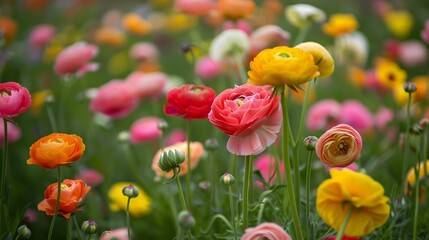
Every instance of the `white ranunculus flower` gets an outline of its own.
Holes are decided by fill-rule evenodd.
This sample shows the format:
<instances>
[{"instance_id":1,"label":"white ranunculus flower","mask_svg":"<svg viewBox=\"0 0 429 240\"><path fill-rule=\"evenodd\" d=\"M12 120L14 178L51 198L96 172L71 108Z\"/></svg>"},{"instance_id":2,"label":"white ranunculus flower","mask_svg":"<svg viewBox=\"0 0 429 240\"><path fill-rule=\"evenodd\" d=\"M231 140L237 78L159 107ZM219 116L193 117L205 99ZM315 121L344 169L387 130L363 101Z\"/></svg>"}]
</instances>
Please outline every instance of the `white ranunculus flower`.
<instances>
[{"instance_id":1,"label":"white ranunculus flower","mask_svg":"<svg viewBox=\"0 0 429 240\"><path fill-rule=\"evenodd\" d=\"M225 30L215 37L210 46L209 53L210 57L215 61L226 63L235 63L239 60L245 59L243 58L248 55L250 47L250 41L248 35L244 31L236 29L229 29Z\"/></svg>"},{"instance_id":2,"label":"white ranunculus flower","mask_svg":"<svg viewBox=\"0 0 429 240\"><path fill-rule=\"evenodd\" d=\"M314 23L319 23L325 20L326 16L325 12L320 9L308 4L295 4L288 6L285 10L285 15L286 17L292 25L298 28L306 27L307 26Z\"/></svg>"},{"instance_id":3,"label":"white ranunculus flower","mask_svg":"<svg viewBox=\"0 0 429 240\"><path fill-rule=\"evenodd\" d=\"M352 64L356 64L362 67L366 63L368 55L369 50L369 46L367 38L359 31L356 31L349 34L344 35L340 37L336 38L335 46L335 50L336 56L339 61Z\"/></svg>"}]
</instances>

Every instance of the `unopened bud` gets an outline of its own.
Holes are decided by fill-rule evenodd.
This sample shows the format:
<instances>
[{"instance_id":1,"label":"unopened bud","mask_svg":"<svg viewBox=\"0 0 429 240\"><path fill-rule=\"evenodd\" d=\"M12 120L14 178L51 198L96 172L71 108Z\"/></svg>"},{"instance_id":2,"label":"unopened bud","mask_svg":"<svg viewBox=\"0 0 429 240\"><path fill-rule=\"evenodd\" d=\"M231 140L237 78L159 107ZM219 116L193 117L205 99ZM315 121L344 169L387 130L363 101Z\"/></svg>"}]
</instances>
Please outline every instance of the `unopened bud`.
<instances>
[{"instance_id":1,"label":"unopened bud","mask_svg":"<svg viewBox=\"0 0 429 240\"><path fill-rule=\"evenodd\" d=\"M405 82L403 86L404 86L404 91L408 93L412 93L416 91L417 89L416 85L414 83L410 82Z\"/></svg>"},{"instance_id":2,"label":"unopened bud","mask_svg":"<svg viewBox=\"0 0 429 240\"><path fill-rule=\"evenodd\" d=\"M166 130L169 126L167 122L164 120L160 120L157 125L158 129L162 131Z\"/></svg>"},{"instance_id":3,"label":"unopened bud","mask_svg":"<svg viewBox=\"0 0 429 240\"><path fill-rule=\"evenodd\" d=\"M96 222L91 220L88 220L83 222L81 228L84 233L89 234L93 234L97 233L98 229Z\"/></svg>"},{"instance_id":4,"label":"unopened bud","mask_svg":"<svg viewBox=\"0 0 429 240\"><path fill-rule=\"evenodd\" d=\"M130 139L130 133L127 131L121 131L120 133L119 131L118 138L119 141L124 143L129 141Z\"/></svg>"},{"instance_id":5,"label":"unopened bud","mask_svg":"<svg viewBox=\"0 0 429 240\"><path fill-rule=\"evenodd\" d=\"M179 226L184 229L190 229L194 227L196 222L194 218L190 212L186 210L183 211L182 211L178 214L178 218Z\"/></svg>"},{"instance_id":6,"label":"unopened bud","mask_svg":"<svg viewBox=\"0 0 429 240\"><path fill-rule=\"evenodd\" d=\"M213 151L217 149L219 144L217 140L213 138L212 138L205 140L205 149L209 151Z\"/></svg>"},{"instance_id":7,"label":"unopened bud","mask_svg":"<svg viewBox=\"0 0 429 240\"><path fill-rule=\"evenodd\" d=\"M220 182L228 186L234 184L235 182L235 177L232 175L228 173L226 173L222 175L220 179Z\"/></svg>"},{"instance_id":8,"label":"unopened bud","mask_svg":"<svg viewBox=\"0 0 429 240\"><path fill-rule=\"evenodd\" d=\"M31 235L31 230L25 225L21 225L17 230L17 232L20 238L25 239L30 239Z\"/></svg>"},{"instance_id":9,"label":"unopened bud","mask_svg":"<svg viewBox=\"0 0 429 240\"><path fill-rule=\"evenodd\" d=\"M138 196L139 194L139 190L137 189L138 188L132 185L131 185L124 187L122 190L123 195L126 196L130 198L134 198Z\"/></svg>"},{"instance_id":10,"label":"unopened bud","mask_svg":"<svg viewBox=\"0 0 429 240\"><path fill-rule=\"evenodd\" d=\"M314 136L310 136L306 137L303 141L304 145L307 149L311 151L315 150L317 142L318 142L318 138Z\"/></svg>"},{"instance_id":11,"label":"unopened bud","mask_svg":"<svg viewBox=\"0 0 429 240\"><path fill-rule=\"evenodd\" d=\"M185 160L185 155L182 151L175 149L171 149L169 150L163 151L160 156L160 158L158 162L158 167L162 169L164 172L168 172L179 167Z\"/></svg>"}]
</instances>

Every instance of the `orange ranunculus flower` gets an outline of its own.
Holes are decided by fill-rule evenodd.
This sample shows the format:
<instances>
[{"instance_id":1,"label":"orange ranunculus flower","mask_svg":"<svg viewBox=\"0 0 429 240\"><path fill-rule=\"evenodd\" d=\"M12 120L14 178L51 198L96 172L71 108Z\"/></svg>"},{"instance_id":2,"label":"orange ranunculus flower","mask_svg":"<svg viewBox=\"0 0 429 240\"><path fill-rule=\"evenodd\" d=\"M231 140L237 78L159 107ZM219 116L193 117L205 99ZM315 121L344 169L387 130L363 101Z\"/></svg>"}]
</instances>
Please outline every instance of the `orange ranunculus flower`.
<instances>
[{"instance_id":1,"label":"orange ranunculus flower","mask_svg":"<svg viewBox=\"0 0 429 240\"><path fill-rule=\"evenodd\" d=\"M30 157L27 161L27 164L36 164L41 166L47 169L53 169L58 167L62 165L67 165L81 158L85 149L85 146L82 140L79 136L73 134L53 133L49 135L44 137L43 137L35 142L30 148Z\"/></svg>"},{"instance_id":2,"label":"orange ranunculus flower","mask_svg":"<svg viewBox=\"0 0 429 240\"><path fill-rule=\"evenodd\" d=\"M141 17L137 14L133 13L128 13L130 14L125 15L122 21L122 23L125 29L135 35L139 36L143 36L149 34L152 29L152 27L150 23Z\"/></svg>"},{"instance_id":3,"label":"orange ranunculus flower","mask_svg":"<svg viewBox=\"0 0 429 240\"><path fill-rule=\"evenodd\" d=\"M82 180L75 180L65 179L61 184L60 188L61 190L58 213L66 218L70 217L71 213L75 212L83 199L92 187L87 186ZM45 199L38 204L38 211L45 211L47 215L54 215L55 211L56 204L58 191L58 183L53 183L46 188L44 193Z\"/></svg>"},{"instance_id":4,"label":"orange ranunculus flower","mask_svg":"<svg viewBox=\"0 0 429 240\"><path fill-rule=\"evenodd\" d=\"M4 43L6 46L10 44L10 43L14 38L16 34L17 30L17 26L16 22L12 19L8 17L0 17L0 32L4 35L5 39L5 43Z\"/></svg>"},{"instance_id":5,"label":"orange ranunculus flower","mask_svg":"<svg viewBox=\"0 0 429 240\"><path fill-rule=\"evenodd\" d=\"M313 55L314 61L318 67L318 70L320 74L318 77L326 77L330 75L334 70L335 66L334 61L331 55L326 48L319 44L320 43L312 42L304 42L295 46L295 48L298 48L303 50Z\"/></svg>"},{"instance_id":6,"label":"orange ranunculus flower","mask_svg":"<svg viewBox=\"0 0 429 240\"><path fill-rule=\"evenodd\" d=\"M249 78L248 83L261 86L264 85L272 85L274 86L287 84L288 85L298 85L309 81L314 78L319 76L318 66L316 64L314 60L313 55L299 48L291 48L284 46L278 46L278 47L266 49L260 52L250 63L250 70L248 73Z\"/></svg>"},{"instance_id":7,"label":"orange ranunculus flower","mask_svg":"<svg viewBox=\"0 0 429 240\"><path fill-rule=\"evenodd\" d=\"M159 150L155 155L152 162L152 169L156 174L158 176L169 178L173 178L173 171L168 172L164 172L161 168L158 167L158 162L160 158L161 152L176 149L182 151L185 155L185 160L180 166L180 171L178 175L179 176L185 175L188 171L188 160L187 141L184 142L179 142L173 145L164 148ZM200 159L204 152L204 148L201 142L190 142L190 151L191 169L195 168L198 164Z\"/></svg>"},{"instance_id":8,"label":"orange ranunculus flower","mask_svg":"<svg viewBox=\"0 0 429 240\"><path fill-rule=\"evenodd\" d=\"M255 8L255 4L253 1L247 0L219 0L218 3L218 9L222 14L225 18L233 19L234 20L248 17L249 16L254 12Z\"/></svg>"},{"instance_id":9,"label":"orange ranunculus flower","mask_svg":"<svg viewBox=\"0 0 429 240\"><path fill-rule=\"evenodd\" d=\"M429 175L429 160L424 161L426 162L422 162L417 166L417 171L415 171L414 167L413 167L408 171L405 183L405 193L409 196L411 196L416 187L416 172L418 176L418 181L421 181L420 183L419 192L419 200L421 203L425 202L426 198L425 197L425 187L429 186L429 178L427 178ZM422 181L422 179L426 179L425 178L427 179L423 182Z\"/></svg>"},{"instance_id":10,"label":"orange ranunculus flower","mask_svg":"<svg viewBox=\"0 0 429 240\"><path fill-rule=\"evenodd\" d=\"M323 25L322 26L322 30L327 34L330 36L335 37L341 35L350 33L354 31L358 28L358 23L355 17L351 14L332 14L328 22Z\"/></svg>"},{"instance_id":11,"label":"orange ranunculus flower","mask_svg":"<svg viewBox=\"0 0 429 240\"><path fill-rule=\"evenodd\" d=\"M384 187L367 175L359 172L355 172L348 169L330 169L331 177L320 184L317 190L316 203L317 211L326 224L339 231L345 217L351 207L353 207L349 220L344 232L344 235L351 237L359 237L367 235L377 228L384 224L388 219L390 212L390 207L387 203L390 199L384 195Z\"/></svg>"},{"instance_id":12,"label":"orange ranunculus flower","mask_svg":"<svg viewBox=\"0 0 429 240\"><path fill-rule=\"evenodd\" d=\"M94 38L95 42L99 44L103 44L115 47L122 47L126 41L125 35L124 34L121 30L111 27L103 27L99 29L94 33Z\"/></svg>"}]
</instances>

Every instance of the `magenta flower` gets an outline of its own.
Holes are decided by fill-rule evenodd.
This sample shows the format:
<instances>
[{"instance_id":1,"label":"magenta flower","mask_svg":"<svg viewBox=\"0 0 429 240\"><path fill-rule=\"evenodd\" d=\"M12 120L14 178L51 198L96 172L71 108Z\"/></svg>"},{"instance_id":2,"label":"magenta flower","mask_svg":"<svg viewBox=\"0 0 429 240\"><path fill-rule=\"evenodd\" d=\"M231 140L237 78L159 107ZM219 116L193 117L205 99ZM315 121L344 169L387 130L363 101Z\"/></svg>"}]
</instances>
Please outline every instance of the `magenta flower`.
<instances>
[{"instance_id":1,"label":"magenta flower","mask_svg":"<svg viewBox=\"0 0 429 240\"><path fill-rule=\"evenodd\" d=\"M31 96L28 89L15 82L7 82L3 83L0 83L0 118L10 118L15 117L28 110L31 104Z\"/></svg>"},{"instance_id":2,"label":"magenta flower","mask_svg":"<svg viewBox=\"0 0 429 240\"><path fill-rule=\"evenodd\" d=\"M179 142L183 142L186 141L186 132L180 129L176 129L171 132L171 133L167 135L165 143L165 146L169 146L175 144Z\"/></svg>"},{"instance_id":3,"label":"magenta flower","mask_svg":"<svg viewBox=\"0 0 429 240\"><path fill-rule=\"evenodd\" d=\"M195 65L195 74L200 78L203 80L209 80L214 78L218 76L222 73L222 64L218 62L215 61L209 57L205 57L198 59L198 60Z\"/></svg>"},{"instance_id":4,"label":"magenta flower","mask_svg":"<svg viewBox=\"0 0 429 240\"><path fill-rule=\"evenodd\" d=\"M359 102L354 100L350 100L343 103L341 109L339 117L339 123L347 124L351 126L361 133L366 133L372 130L373 126L373 118L371 113L366 106Z\"/></svg>"},{"instance_id":5,"label":"magenta flower","mask_svg":"<svg viewBox=\"0 0 429 240\"><path fill-rule=\"evenodd\" d=\"M39 51L45 47L55 35L55 28L51 25L47 24L43 24L35 27L33 29L30 34L28 39L28 43L30 47L33 51Z\"/></svg>"},{"instance_id":6,"label":"magenta flower","mask_svg":"<svg viewBox=\"0 0 429 240\"><path fill-rule=\"evenodd\" d=\"M245 234L242 236L241 240L254 240L258 239L275 240L292 240L292 239L288 233L280 226L274 223L263 223L253 228L248 228L245 230Z\"/></svg>"},{"instance_id":7,"label":"magenta flower","mask_svg":"<svg viewBox=\"0 0 429 240\"><path fill-rule=\"evenodd\" d=\"M310 107L306 122L307 128L312 131L323 130L330 128L338 123L338 118L341 112L341 106L336 100L330 99L324 99L326 100L321 100Z\"/></svg>"},{"instance_id":8,"label":"magenta flower","mask_svg":"<svg viewBox=\"0 0 429 240\"><path fill-rule=\"evenodd\" d=\"M145 142L152 141L157 139L162 135L162 131L158 128L158 124L161 120L160 118L154 117L145 117L138 120L133 123L130 130L131 142L135 144Z\"/></svg>"},{"instance_id":9,"label":"magenta flower","mask_svg":"<svg viewBox=\"0 0 429 240\"><path fill-rule=\"evenodd\" d=\"M8 134L8 143L12 143L15 142L20 139L21 135L21 131L19 127L14 124L10 122L7 122ZM0 148L4 146L4 142L5 138L4 131L3 123L4 119L2 118L0 118Z\"/></svg>"},{"instance_id":10,"label":"magenta flower","mask_svg":"<svg viewBox=\"0 0 429 240\"><path fill-rule=\"evenodd\" d=\"M98 47L94 45L83 42L78 42L69 46L59 53L55 60L54 69L56 73L62 76L76 73L77 76L82 76L86 73L90 71L96 71L98 68L98 64L94 63L90 63L90 60L95 57L98 53Z\"/></svg>"},{"instance_id":11,"label":"magenta flower","mask_svg":"<svg viewBox=\"0 0 429 240\"><path fill-rule=\"evenodd\" d=\"M218 95L213 102L208 118L210 122L221 130L230 137L227 144L228 151L237 155L256 155L262 152L269 146L273 144L276 140L282 124L282 112L280 104L280 98L277 96L270 96L273 94L271 90L268 90L267 86L259 86L247 85L237 86L232 89L227 89Z\"/></svg>"},{"instance_id":12,"label":"magenta flower","mask_svg":"<svg viewBox=\"0 0 429 240\"><path fill-rule=\"evenodd\" d=\"M273 156L269 154L260 154L262 155L258 156L254 164L254 168L255 170L259 170L261 174L265 181L266 182L271 185L276 183L277 179L276 170L276 161L275 156ZM284 177L284 172L283 161L279 161L279 166L280 172ZM258 181L258 182L254 183L259 187L262 187L262 183Z\"/></svg>"},{"instance_id":13,"label":"magenta flower","mask_svg":"<svg viewBox=\"0 0 429 240\"><path fill-rule=\"evenodd\" d=\"M423 30L421 32L421 36L422 40L428 44L429 44L429 19L425 21L425 25Z\"/></svg>"}]
</instances>

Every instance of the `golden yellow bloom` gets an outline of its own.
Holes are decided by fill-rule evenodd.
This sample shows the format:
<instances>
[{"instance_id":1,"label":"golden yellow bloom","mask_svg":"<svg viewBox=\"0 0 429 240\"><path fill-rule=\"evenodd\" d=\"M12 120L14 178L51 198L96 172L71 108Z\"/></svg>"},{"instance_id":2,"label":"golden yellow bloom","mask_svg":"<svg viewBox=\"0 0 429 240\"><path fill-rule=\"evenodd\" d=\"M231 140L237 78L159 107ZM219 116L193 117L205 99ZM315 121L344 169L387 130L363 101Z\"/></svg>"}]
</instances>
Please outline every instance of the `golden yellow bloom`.
<instances>
[{"instance_id":1,"label":"golden yellow bloom","mask_svg":"<svg viewBox=\"0 0 429 240\"><path fill-rule=\"evenodd\" d=\"M32 94L32 99L31 112L33 116L38 116L40 112L41 109L49 96L52 96L52 94L51 90L41 90L43 91L39 91Z\"/></svg>"},{"instance_id":2,"label":"golden yellow bloom","mask_svg":"<svg viewBox=\"0 0 429 240\"><path fill-rule=\"evenodd\" d=\"M333 14L332 16L331 14L329 21L323 25L322 26L322 30L328 35L334 37L345 34L350 33L354 31L358 28L358 23L355 17L351 14Z\"/></svg>"},{"instance_id":3,"label":"golden yellow bloom","mask_svg":"<svg viewBox=\"0 0 429 240\"><path fill-rule=\"evenodd\" d=\"M413 194L413 190L415 189L416 177L416 172L414 168L414 167L408 171L406 179L405 188L405 193L410 196ZM426 160L426 162L422 162L418 167L418 172L417 170L419 180L429 175L429 160ZM420 197L419 198L420 202L424 202L425 201L424 188L421 184L419 190ZM425 186L429 186L429 177L424 184Z\"/></svg>"},{"instance_id":4,"label":"golden yellow bloom","mask_svg":"<svg viewBox=\"0 0 429 240\"><path fill-rule=\"evenodd\" d=\"M387 221L390 211L390 207L387 203L390 199L384 195L384 187L369 176L362 173L352 171L348 169L339 170L335 169L330 169L331 178L324 181L317 189L316 205L318 213L326 223L338 232L347 213L352 206L353 208L346 228L344 234L350 237L360 237L371 233L374 229L379 227Z\"/></svg>"},{"instance_id":5,"label":"golden yellow bloom","mask_svg":"<svg viewBox=\"0 0 429 240\"><path fill-rule=\"evenodd\" d=\"M175 33L176 32L180 32L189 29L193 28L196 25L197 21L196 17L188 14L180 13L176 13L174 14L170 14L167 19L165 28L166 27L168 31Z\"/></svg>"},{"instance_id":6,"label":"golden yellow bloom","mask_svg":"<svg viewBox=\"0 0 429 240\"><path fill-rule=\"evenodd\" d=\"M402 87L406 80L407 75L405 71L400 68L397 64L391 61L385 60L381 60L377 65L375 70L376 76L379 82L384 86L391 89L394 89L398 87Z\"/></svg>"},{"instance_id":7,"label":"golden yellow bloom","mask_svg":"<svg viewBox=\"0 0 429 240\"><path fill-rule=\"evenodd\" d=\"M389 11L384 17L384 21L387 27L390 31L394 35L399 38L406 38L409 34L412 28L413 24L413 18L411 14L409 12L400 10L398 11Z\"/></svg>"},{"instance_id":8,"label":"golden yellow bloom","mask_svg":"<svg viewBox=\"0 0 429 240\"><path fill-rule=\"evenodd\" d=\"M291 48L284 46L281 46L262 50L250 63L250 70L248 73L249 78L248 83L256 85L272 85L274 86L287 84L288 85L298 85L309 81L314 78L319 76L318 68L313 58L313 55L297 48Z\"/></svg>"},{"instance_id":9,"label":"golden yellow bloom","mask_svg":"<svg viewBox=\"0 0 429 240\"><path fill-rule=\"evenodd\" d=\"M137 14L133 13L128 13L130 14L125 15L123 19L122 23L125 29L135 35L139 36L143 36L148 34L151 30L151 25L149 22L142 18Z\"/></svg>"},{"instance_id":10,"label":"golden yellow bloom","mask_svg":"<svg viewBox=\"0 0 429 240\"><path fill-rule=\"evenodd\" d=\"M99 44L105 44L110 46L119 47L123 46L126 40L125 36L123 32L115 28L111 27L102 27L95 32L94 37L95 42Z\"/></svg>"},{"instance_id":11,"label":"golden yellow bloom","mask_svg":"<svg viewBox=\"0 0 429 240\"><path fill-rule=\"evenodd\" d=\"M416 92L413 93L412 96L415 100L416 101L423 101L424 99L428 99L429 81L429 77L428 75L424 75L422 76L417 76L412 79L412 81L415 85L417 89Z\"/></svg>"},{"instance_id":12,"label":"golden yellow bloom","mask_svg":"<svg viewBox=\"0 0 429 240\"><path fill-rule=\"evenodd\" d=\"M64 48L63 46L57 45L53 45L48 47L47 48L44 53L43 58L46 63L53 63L56 58L56 57Z\"/></svg>"},{"instance_id":13,"label":"golden yellow bloom","mask_svg":"<svg viewBox=\"0 0 429 240\"><path fill-rule=\"evenodd\" d=\"M150 198L141 187L134 183L130 182L118 182L111 186L108 192L108 195L110 203L110 207L112 211L119 211L121 210L126 211L127 205L128 197L123 195L122 190L125 187L131 185L135 186L139 190L139 194L136 198L132 198L130 202L129 208L129 212L131 216L138 217L143 216L148 214L151 210L151 200Z\"/></svg>"},{"instance_id":14,"label":"golden yellow bloom","mask_svg":"<svg viewBox=\"0 0 429 240\"><path fill-rule=\"evenodd\" d=\"M324 77L329 76L333 72L335 67L333 58L326 48L319 44L315 42L304 42L300 44L299 44L295 47L303 50L313 55L314 61L318 67L318 70L320 74L319 77Z\"/></svg>"}]
</instances>

